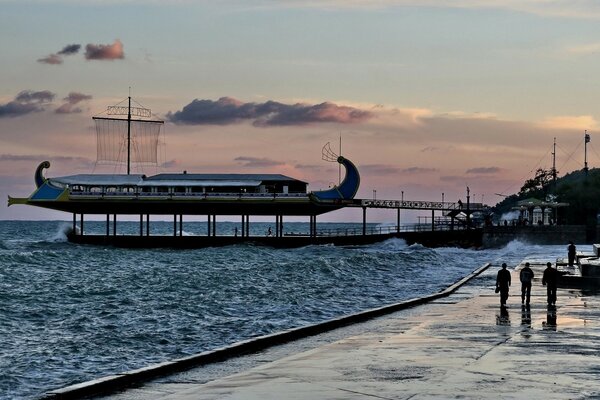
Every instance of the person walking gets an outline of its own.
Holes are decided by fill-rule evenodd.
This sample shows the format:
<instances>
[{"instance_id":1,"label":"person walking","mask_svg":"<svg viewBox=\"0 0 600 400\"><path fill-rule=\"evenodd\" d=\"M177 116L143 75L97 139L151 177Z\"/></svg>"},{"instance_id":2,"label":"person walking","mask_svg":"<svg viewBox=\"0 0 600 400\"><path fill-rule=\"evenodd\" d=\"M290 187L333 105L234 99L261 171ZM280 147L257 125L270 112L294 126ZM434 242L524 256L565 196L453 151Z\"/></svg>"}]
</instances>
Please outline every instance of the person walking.
<instances>
[{"instance_id":1,"label":"person walking","mask_svg":"<svg viewBox=\"0 0 600 400\"><path fill-rule=\"evenodd\" d=\"M568 265L569 267L573 267L574 265L576 254L576 247L572 241L569 242L568 251Z\"/></svg>"},{"instance_id":2,"label":"person walking","mask_svg":"<svg viewBox=\"0 0 600 400\"><path fill-rule=\"evenodd\" d=\"M526 303L528 305L530 304L530 300L532 281L534 277L534 272L531 270L529 262L526 262L524 268L522 268L520 274L521 288L521 292L522 304Z\"/></svg>"},{"instance_id":3,"label":"person walking","mask_svg":"<svg viewBox=\"0 0 600 400\"><path fill-rule=\"evenodd\" d=\"M556 292L557 288L558 272L556 269L552 268L552 264L548 261L547 267L544 271L542 280L542 284L547 287L547 305L555 305L556 301Z\"/></svg>"},{"instance_id":4,"label":"person walking","mask_svg":"<svg viewBox=\"0 0 600 400\"><path fill-rule=\"evenodd\" d=\"M511 284L511 276L510 272L506 269L508 264L502 262L501 270L498 271L496 282L496 293L500 292L500 301L501 307L506 307L506 302L509 296L509 288Z\"/></svg>"}]
</instances>

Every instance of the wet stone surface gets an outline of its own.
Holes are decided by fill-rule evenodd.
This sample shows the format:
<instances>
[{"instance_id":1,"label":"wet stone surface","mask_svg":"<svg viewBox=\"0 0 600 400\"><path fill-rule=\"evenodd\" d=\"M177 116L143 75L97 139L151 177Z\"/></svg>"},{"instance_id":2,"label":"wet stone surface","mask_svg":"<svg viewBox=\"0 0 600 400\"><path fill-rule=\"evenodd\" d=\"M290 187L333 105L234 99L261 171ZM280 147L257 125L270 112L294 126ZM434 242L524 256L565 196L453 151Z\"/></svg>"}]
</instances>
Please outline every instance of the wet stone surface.
<instances>
[{"instance_id":1,"label":"wet stone surface","mask_svg":"<svg viewBox=\"0 0 600 400\"><path fill-rule=\"evenodd\" d=\"M536 274L529 308L521 307L520 286L518 279L519 267L513 271L511 293L506 311L499 308L499 299L492 287L481 285L474 281L454 296L368 322L270 349L260 353L168 377L110 397L114 399L308 399L362 399L370 397L382 399L437 399L442 398L479 399L484 398L521 399L525 398L562 399L600 398L600 298L594 293L573 289L559 289L556 308L546 305L546 289L541 284L543 265L531 265Z\"/></svg>"}]
</instances>

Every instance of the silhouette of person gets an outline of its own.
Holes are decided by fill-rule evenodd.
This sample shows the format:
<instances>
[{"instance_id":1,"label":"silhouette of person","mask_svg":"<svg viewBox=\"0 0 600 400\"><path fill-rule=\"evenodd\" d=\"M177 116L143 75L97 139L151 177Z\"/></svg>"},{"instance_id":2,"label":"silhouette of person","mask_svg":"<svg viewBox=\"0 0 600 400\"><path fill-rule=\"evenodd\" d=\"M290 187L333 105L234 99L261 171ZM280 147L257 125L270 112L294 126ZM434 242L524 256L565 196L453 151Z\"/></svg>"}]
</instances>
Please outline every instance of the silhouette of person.
<instances>
[{"instance_id":1,"label":"silhouette of person","mask_svg":"<svg viewBox=\"0 0 600 400\"><path fill-rule=\"evenodd\" d=\"M572 241L569 242L568 251L568 265L569 267L573 267L574 265L576 253L576 247Z\"/></svg>"},{"instance_id":2,"label":"silhouette of person","mask_svg":"<svg viewBox=\"0 0 600 400\"><path fill-rule=\"evenodd\" d=\"M238 229L239 228L235 227L234 232L234 236L237 237L238 235Z\"/></svg>"},{"instance_id":3,"label":"silhouette of person","mask_svg":"<svg viewBox=\"0 0 600 400\"><path fill-rule=\"evenodd\" d=\"M463 205L462 201L459 199L457 203L458 204L458 208L461 209L462 209Z\"/></svg>"},{"instance_id":4,"label":"silhouette of person","mask_svg":"<svg viewBox=\"0 0 600 400\"><path fill-rule=\"evenodd\" d=\"M531 270L529 262L525 262L525 267L520 271L521 292L522 304L526 302L527 306L530 304L530 300L532 281L534 277L534 272Z\"/></svg>"},{"instance_id":5,"label":"silhouette of person","mask_svg":"<svg viewBox=\"0 0 600 400\"><path fill-rule=\"evenodd\" d=\"M270 226L268 227L267 236L272 236L272 231Z\"/></svg>"},{"instance_id":6,"label":"silhouette of person","mask_svg":"<svg viewBox=\"0 0 600 400\"><path fill-rule=\"evenodd\" d=\"M502 307L506 306L506 302L509 296L509 289L511 282L511 276L510 272L506 269L507 267L507 263L502 263L501 270L498 271L496 282L496 292L500 291L500 303Z\"/></svg>"},{"instance_id":7,"label":"silhouette of person","mask_svg":"<svg viewBox=\"0 0 600 400\"><path fill-rule=\"evenodd\" d=\"M542 280L542 284L547 287L547 305L555 305L557 297L556 294L557 287L557 283L559 276L566 274L558 271L552 267L552 263L548 262L547 267L544 271Z\"/></svg>"}]
</instances>

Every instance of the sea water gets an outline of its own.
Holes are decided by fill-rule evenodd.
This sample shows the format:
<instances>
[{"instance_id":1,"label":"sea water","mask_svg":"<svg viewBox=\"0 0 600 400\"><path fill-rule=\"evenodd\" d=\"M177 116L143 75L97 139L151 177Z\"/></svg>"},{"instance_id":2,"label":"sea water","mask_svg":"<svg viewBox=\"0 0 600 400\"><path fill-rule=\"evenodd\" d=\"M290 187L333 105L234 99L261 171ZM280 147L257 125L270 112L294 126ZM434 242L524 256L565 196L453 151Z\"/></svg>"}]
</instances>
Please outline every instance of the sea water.
<instances>
[{"instance_id":1,"label":"sea water","mask_svg":"<svg viewBox=\"0 0 600 400\"><path fill-rule=\"evenodd\" d=\"M486 250L447 248L430 249L417 244L408 246L403 240L395 239L372 245L343 247L328 245L288 249L277 249L249 244L192 250L154 249L120 249L109 247L75 245L67 242L65 233L71 224L58 221L0 221L0 399L36 399L48 391L95 378L134 369L212 349L253 337L309 324L439 291L486 263L507 262L512 268L526 257L550 260L565 253L565 246L535 246L514 242L502 249ZM185 223L184 235L206 235L206 223ZM171 234L173 222L152 222L152 234ZM119 222L119 234L136 234L140 222ZM105 222L85 222L86 233L105 233ZM218 234L233 234L238 223L218 222ZM285 232L308 232L308 223L285 224ZM344 230L360 227L352 224L319 224L319 228ZM483 274L480 284L493 285L497 267ZM252 223L252 234L265 234L270 223Z\"/></svg>"}]
</instances>

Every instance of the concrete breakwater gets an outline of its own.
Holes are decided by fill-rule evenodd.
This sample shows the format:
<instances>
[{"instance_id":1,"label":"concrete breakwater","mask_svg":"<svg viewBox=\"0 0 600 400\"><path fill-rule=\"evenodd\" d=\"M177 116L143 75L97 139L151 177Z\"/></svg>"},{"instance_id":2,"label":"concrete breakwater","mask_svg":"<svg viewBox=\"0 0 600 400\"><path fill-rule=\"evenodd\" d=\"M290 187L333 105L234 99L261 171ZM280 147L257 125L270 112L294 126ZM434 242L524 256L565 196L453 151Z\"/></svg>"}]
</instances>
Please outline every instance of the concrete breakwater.
<instances>
[{"instance_id":1,"label":"concrete breakwater","mask_svg":"<svg viewBox=\"0 0 600 400\"><path fill-rule=\"evenodd\" d=\"M600 236L600 229L597 227L587 227L584 225L568 225L512 226L491 226L483 228L481 242L483 248L498 248L504 246L513 240L517 240L531 244L546 245L566 245L570 241L577 243L594 244Z\"/></svg>"}]
</instances>

